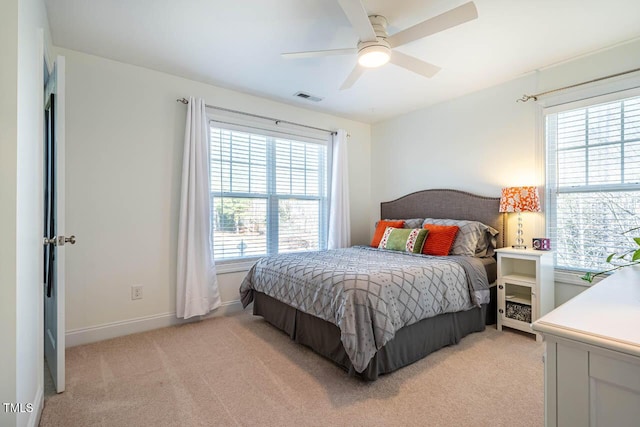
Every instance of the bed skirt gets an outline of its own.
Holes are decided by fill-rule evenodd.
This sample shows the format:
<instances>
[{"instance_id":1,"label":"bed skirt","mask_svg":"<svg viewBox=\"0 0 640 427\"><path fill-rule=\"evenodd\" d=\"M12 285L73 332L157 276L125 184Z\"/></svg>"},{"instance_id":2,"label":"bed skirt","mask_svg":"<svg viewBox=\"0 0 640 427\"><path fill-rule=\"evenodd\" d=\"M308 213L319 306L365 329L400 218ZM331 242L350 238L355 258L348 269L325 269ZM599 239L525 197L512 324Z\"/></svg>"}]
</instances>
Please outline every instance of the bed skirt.
<instances>
[{"instance_id":1,"label":"bed skirt","mask_svg":"<svg viewBox=\"0 0 640 427\"><path fill-rule=\"evenodd\" d=\"M317 353L333 361L351 375L358 376L371 381L376 380L379 375L389 373L408 365L443 347L458 343L465 335L485 330L485 324L491 321L487 316L488 304L462 312L442 314L404 327L398 331L393 339L377 352L363 372L356 373L342 345L339 328L333 324L293 308L265 294L254 291L253 313L262 317L268 322L286 333L296 342L309 347ZM494 286L491 292L495 293Z\"/></svg>"}]
</instances>

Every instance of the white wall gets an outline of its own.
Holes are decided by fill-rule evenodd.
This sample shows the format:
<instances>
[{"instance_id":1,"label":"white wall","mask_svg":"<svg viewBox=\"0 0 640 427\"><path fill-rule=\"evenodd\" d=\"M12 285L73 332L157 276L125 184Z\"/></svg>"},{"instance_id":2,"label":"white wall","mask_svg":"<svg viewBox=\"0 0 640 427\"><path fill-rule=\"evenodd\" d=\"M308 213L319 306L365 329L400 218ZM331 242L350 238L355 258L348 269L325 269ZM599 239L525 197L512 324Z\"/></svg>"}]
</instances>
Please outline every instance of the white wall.
<instances>
[{"instance_id":1,"label":"white wall","mask_svg":"<svg viewBox=\"0 0 640 427\"><path fill-rule=\"evenodd\" d=\"M475 93L372 125L372 186L377 190L372 199L374 214L379 214L379 202L392 199L414 191L430 188L452 188L489 195L498 195L502 186L528 183L534 180L534 148L535 130L533 118L534 104L517 105L514 101L520 94L535 90L535 77L527 77Z\"/></svg>"},{"instance_id":2,"label":"white wall","mask_svg":"<svg viewBox=\"0 0 640 427\"><path fill-rule=\"evenodd\" d=\"M17 330L16 284L16 206L17 196L16 192L17 174L17 113L18 9L17 1L2 1L0 5L0 95L0 157L0 235L4 236L5 244L0 245L0 323L0 402L15 402L17 398L16 388L17 380L15 371L17 352L16 334ZM0 409L0 425L15 425L16 414L8 414Z\"/></svg>"},{"instance_id":3,"label":"white wall","mask_svg":"<svg viewBox=\"0 0 640 427\"><path fill-rule=\"evenodd\" d=\"M48 43L50 39L46 9L43 0L19 0L18 92L17 217L17 311L17 394L18 402L32 402L37 409L32 414L24 413L18 416L18 425L33 425L39 417L44 392L43 369L43 244L43 139L44 135L43 88L43 70L45 50L49 50Z\"/></svg>"},{"instance_id":4,"label":"white wall","mask_svg":"<svg viewBox=\"0 0 640 427\"><path fill-rule=\"evenodd\" d=\"M2 330L1 381L1 401L34 405L35 410L31 413L8 414L0 407L0 420L2 425L36 425L42 407L43 389L43 330L42 253L42 169L43 123L43 34L46 42L50 39L45 7L41 0L14 0L3 2L0 8L0 52L2 52L0 82L0 108L2 144L0 150L0 191L2 203L0 209L0 230L4 243L0 252L0 280L2 284L2 296L0 304Z\"/></svg>"},{"instance_id":5,"label":"white wall","mask_svg":"<svg viewBox=\"0 0 640 427\"><path fill-rule=\"evenodd\" d=\"M516 104L515 100L525 93L533 93L536 89L536 76L529 76L373 125L372 130L372 170L377 172L372 175L372 187L377 189L372 198L372 216L379 217L379 202L394 199L408 193L429 188L451 188L489 196L499 196L502 187L539 184L539 178L536 173L536 152L535 103ZM529 227L525 227L525 241L529 241L534 231ZM522 214L528 219L527 224L539 214ZM509 218L509 229L515 229L514 218Z\"/></svg>"},{"instance_id":6,"label":"white wall","mask_svg":"<svg viewBox=\"0 0 640 427\"><path fill-rule=\"evenodd\" d=\"M350 132L349 149L349 173L351 197L352 237L354 244L367 242L369 238L371 184L370 155L370 125L360 123L284 104L69 50L60 50L67 63L66 215L67 234L76 234L78 243L67 250L67 314L68 343L72 345L94 337L102 338L137 329L127 322L141 318L138 324L161 326L175 317L175 289L178 207L186 107L176 101L177 97L201 96L210 104L330 129L345 128ZM231 273L218 276L223 304L239 300L238 288L245 273ZM130 300L130 287L135 284L144 285L144 299L134 301Z\"/></svg>"},{"instance_id":7,"label":"white wall","mask_svg":"<svg viewBox=\"0 0 640 427\"><path fill-rule=\"evenodd\" d=\"M372 125L372 187L376 190L372 194L371 217L379 218L379 203L418 190L430 188L454 188L485 195L499 197L501 187L544 183L539 109L535 102L521 103L514 102L524 94L532 94L639 67L640 63L640 40L558 65L488 89ZM528 214L525 223L525 242L529 242L533 234L544 234L544 214ZM584 289L577 281L577 287L571 284L558 284L556 290L556 304L562 303ZM508 243L513 242L514 219L510 217Z\"/></svg>"}]
</instances>

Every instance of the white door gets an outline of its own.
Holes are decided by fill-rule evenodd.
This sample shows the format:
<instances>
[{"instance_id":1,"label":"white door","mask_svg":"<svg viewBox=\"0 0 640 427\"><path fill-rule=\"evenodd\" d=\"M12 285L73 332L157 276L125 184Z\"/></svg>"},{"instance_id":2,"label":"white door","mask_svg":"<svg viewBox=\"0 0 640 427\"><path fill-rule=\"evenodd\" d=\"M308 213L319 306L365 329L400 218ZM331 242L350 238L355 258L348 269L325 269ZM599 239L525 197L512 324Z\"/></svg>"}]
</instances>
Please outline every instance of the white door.
<instances>
[{"instance_id":1,"label":"white door","mask_svg":"<svg viewBox=\"0 0 640 427\"><path fill-rule=\"evenodd\" d=\"M65 385L65 244L75 243L75 236L65 237L64 195L65 181L64 175L65 143L65 57L57 57L45 88L45 127L44 150L44 251L44 342L45 358L58 393L64 391Z\"/></svg>"}]
</instances>

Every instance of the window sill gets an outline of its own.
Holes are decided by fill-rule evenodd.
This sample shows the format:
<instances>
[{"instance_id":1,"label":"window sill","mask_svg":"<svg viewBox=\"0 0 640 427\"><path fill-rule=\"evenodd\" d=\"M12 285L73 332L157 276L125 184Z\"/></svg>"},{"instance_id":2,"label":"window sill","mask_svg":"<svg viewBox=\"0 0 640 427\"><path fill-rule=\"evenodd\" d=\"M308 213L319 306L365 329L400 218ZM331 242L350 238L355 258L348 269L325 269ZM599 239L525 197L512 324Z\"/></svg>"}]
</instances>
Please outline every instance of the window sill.
<instances>
[{"instance_id":1,"label":"window sill","mask_svg":"<svg viewBox=\"0 0 640 427\"><path fill-rule=\"evenodd\" d=\"M608 276L604 277L600 276L594 279L593 284L579 278L584 274L584 272L561 270L555 269L555 273L554 280L557 283L569 284L578 286L589 287L600 282L602 280Z\"/></svg>"},{"instance_id":2,"label":"window sill","mask_svg":"<svg viewBox=\"0 0 640 427\"><path fill-rule=\"evenodd\" d=\"M253 265L257 262L258 258L252 258L252 259L232 261L222 261L216 262L216 274L225 274L241 272L246 272L250 270Z\"/></svg>"}]
</instances>

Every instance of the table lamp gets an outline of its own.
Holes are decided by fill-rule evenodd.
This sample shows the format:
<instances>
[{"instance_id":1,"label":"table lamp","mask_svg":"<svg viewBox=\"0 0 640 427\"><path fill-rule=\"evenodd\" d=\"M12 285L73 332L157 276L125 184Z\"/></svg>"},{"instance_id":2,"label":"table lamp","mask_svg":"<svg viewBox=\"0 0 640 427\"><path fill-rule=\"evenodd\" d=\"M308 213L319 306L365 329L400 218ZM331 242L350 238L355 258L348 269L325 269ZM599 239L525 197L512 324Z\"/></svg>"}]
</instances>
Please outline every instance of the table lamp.
<instances>
[{"instance_id":1,"label":"table lamp","mask_svg":"<svg viewBox=\"0 0 640 427\"><path fill-rule=\"evenodd\" d=\"M518 224L516 244L512 246L515 249L526 249L523 238L523 229L521 212L540 212L541 210L538 189L536 186L524 186L520 187L508 187L502 189L499 212L504 213L518 212Z\"/></svg>"}]
</instances>

